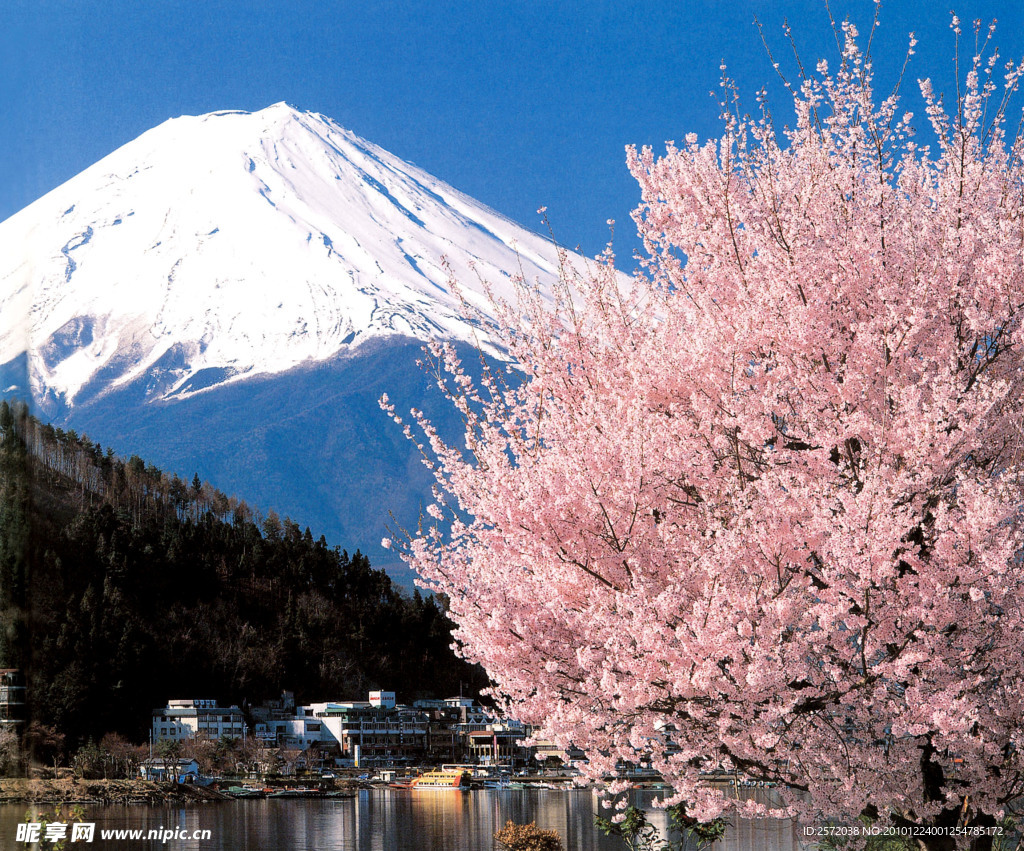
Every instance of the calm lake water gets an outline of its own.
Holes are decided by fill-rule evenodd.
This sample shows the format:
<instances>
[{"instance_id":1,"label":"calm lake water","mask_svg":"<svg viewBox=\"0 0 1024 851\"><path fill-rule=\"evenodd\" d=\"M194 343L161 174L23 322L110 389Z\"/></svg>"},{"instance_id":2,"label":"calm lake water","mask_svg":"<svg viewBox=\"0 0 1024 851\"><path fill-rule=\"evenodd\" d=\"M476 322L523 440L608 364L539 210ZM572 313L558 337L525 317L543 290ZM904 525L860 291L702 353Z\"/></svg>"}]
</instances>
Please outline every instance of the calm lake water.
<instances>
[{"instance_id":1,"label":"calm lake water","mask_svg":"<svg viewBox=\"0 0 1024 851\"><path fill-rule=\"evenodd\" d=\"M68 843L68 849L195 849L199 851L242 851L246 849L280 849L284 851L489 851L496 847L491 836L510 819L522 823L535 821L539 827L555 829L560 833L567 851L624 851L621 841L603 836L594 827L595 797L589 789L569 791L541 790L483 790L471 792L373 790L360 792L357 798L341 800L241 800L185 808L129 807L87 807L85 820L97 823L94 843ZM790 821L741 822L733 825L715 851L805 851L796 826ZM170 839L165 843L155 840L101 840L102 829L159 829L210 830L210 840ZM25 818L26 806L0 806L0 848L26 847L15 842L17 823ZM646 807L653 799L651 795L639 795L633 802ZM663 813L652 813L654 823L664 822Z\"/></svg>"}]
</instances>

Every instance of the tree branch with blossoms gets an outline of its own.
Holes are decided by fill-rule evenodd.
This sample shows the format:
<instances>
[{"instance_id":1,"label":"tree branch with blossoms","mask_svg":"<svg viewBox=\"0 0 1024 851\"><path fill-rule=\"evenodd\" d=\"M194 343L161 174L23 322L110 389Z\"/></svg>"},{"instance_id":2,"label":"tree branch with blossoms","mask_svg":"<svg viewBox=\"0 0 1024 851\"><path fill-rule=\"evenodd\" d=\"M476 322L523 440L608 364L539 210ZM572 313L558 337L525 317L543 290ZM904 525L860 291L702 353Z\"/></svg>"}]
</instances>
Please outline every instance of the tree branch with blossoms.
<instances>
[{"instance_id":1,"label":"tree branch with blossoms","mask_svg":"<svg viewBox=\"0 0 1024 851\"><path fill-rule=\"evenodd\" d=\"M494 303L491 335L508 359L504 380L485 370L479 389L448 346L433 349L441 384L466 419L464 445L447 445L426 420L414 414L437 482L433 518L400 549L426 586L448 596L461 652L488 670L500 705L560 745L586 752L585 775L607 780L623 762L651 764L674 790L666 802L705 822L725 812L852 820L867 812L919 826L989 825L1022 790L1024 574L1021 561L1024 257L1024 142L1004 128L1023 67L1003 63L981 37L951 114L924 79L920 87L933 146L918 145L898 88L876 103L870 56L861 52L855 27L843 24L836 70L823 61L791 87L796 122L780 134L765 106L760 118L740 117L726 85L724 136L701 145L693 134L658 158L651 149L628 149L628 164L643 194L634 218L646 251L637 276L625 281L607 254L582 274L569 263L550 295L525 284L517 305ZM726 796L704 778L721 770L781 784L776 805Z\"/></svg>"}]
</instances>

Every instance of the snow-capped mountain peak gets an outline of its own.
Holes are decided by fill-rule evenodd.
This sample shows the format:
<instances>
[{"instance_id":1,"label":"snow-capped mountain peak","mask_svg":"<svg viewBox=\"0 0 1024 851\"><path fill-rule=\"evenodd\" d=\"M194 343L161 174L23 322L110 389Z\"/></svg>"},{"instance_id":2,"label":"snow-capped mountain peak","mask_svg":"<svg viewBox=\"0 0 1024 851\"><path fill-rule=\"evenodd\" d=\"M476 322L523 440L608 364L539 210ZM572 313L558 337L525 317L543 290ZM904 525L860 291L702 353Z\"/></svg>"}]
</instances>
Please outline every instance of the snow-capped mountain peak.
<instances>
[{"instance_id":1,"label":"snow-capped mountain peak","mask_svg":"<svg viewBox=\"0 0 1024 851\"><path fill-rule=\"evenodd\" d=\"M380 336L473 340L474 329L462 318L457 299L446 288L445 256L471 299L485 305L477 280L486 280L501 294L512 270L546 282L556 278L557 258L554 245L322 116L279 103L255 113L227 111L169 120L116 151L0 225L0 366L27 354L33 397L63 408L139 381L147 399L181 397L246 376L282 372L301 364L327 360Z\"/></svg>"}]
</instances>

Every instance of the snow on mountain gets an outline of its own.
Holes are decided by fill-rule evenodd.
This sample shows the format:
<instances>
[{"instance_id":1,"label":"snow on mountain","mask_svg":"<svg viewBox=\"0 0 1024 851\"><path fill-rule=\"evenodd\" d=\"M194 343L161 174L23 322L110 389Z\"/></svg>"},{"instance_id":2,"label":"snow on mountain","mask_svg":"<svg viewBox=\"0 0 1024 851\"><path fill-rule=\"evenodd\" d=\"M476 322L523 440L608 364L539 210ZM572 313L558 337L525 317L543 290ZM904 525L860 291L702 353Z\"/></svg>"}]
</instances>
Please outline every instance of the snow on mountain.
<instances>
[{"instance_id":1,"label":"snow on mountain","mask_svg":"<svg viewBox=\"0 0 1024 851\"><path fill-rule=\"evenodd\" d=\"M256 113L224 112L169 120L116 151L0 225L0 363L9 365L25 355L32 394L46 408L67 410L81 402L142 381L145 400L183 398L209 388L260 374L278 374L297 366L323 361L382 337L476 339L446 284L445 255L472 302L486 306L479 280L487 280L500 295L509 292L510 272L547 282L556 278L557 258L554 246L435 178L320 116L279 103Z\"/></svg>"},{"instance_id":2,"label":"snow on mountain","mask_svg":"<svg viewBox=\"0 0 1024 851\"><path fill-rule=\"evenodd\" d=\"M377 399L386 391L400 410L421 409L450 440L460 435L461 421L416 363L424 339L453 338L473 365L469 345L489 345L447 288L446 256L467 300L486 310L482 280L499 296L512 295L511 274L546 285L556 279L559 258L555 245L323 117L278 104L256 113L228 112L173 119L143 134L0 225L0 387L5 395L30 396L36 411L57 426L74 429L124 456L136 453L161 469L190 479L193 473L260 508L291 517L351 551L358 548L401 583L411 585L408 570L378 544L392 523L413 529L433 482L413 447L378 408Z\"/></svg>"}]
</instances>

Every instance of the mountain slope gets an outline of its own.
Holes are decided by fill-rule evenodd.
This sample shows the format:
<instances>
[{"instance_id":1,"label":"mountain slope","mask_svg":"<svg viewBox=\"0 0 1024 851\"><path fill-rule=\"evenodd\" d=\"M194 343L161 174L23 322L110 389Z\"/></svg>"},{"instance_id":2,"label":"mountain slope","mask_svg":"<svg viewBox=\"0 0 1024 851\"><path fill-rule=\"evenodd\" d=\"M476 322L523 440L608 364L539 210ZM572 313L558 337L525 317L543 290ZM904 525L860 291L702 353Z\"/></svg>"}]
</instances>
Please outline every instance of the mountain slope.
<instances>
[{"instance_id":1,"label":"mountain slope","mask_svg":"<svg viewBox=\"0 0 1024 851\"><path fill-rule=\"evenodd\" d=\"M416 364L423 341L446 338L490 351L484 327L470 320L446 282L454 275L468 303L486 311L485 284L500 296L511 294L513 274L546 288L557 277L558 262L584 263L451 187L320 116L278 104L256 113L226 112L170 120L121 148L0 225L0 391L29 398L38 414L125 454L136 453L188 479L195 472L215 485L310 526L351 551L357 547L407 585L410 577L379 544L393 511L396 523L414 528L430 482L418 458L375 403L385 389L400 409L424 408L451 436L459 422Z\"/></svg>"},{"instance_id":2,"label":"mountain slope","mask_svg":"<svg viewBox=\"0 0 1024 851\"><path fill-rule=\"evenodd\" d=\"M357 547L402 586L412 587L412 574L380 542L397 523L414 529L433 479L399 429L380 410L376 401L385 390L403 411L414 407L427 412L449 438L456 438L460 421L415 362L422 355L419 341L402 338L370 342L349 356L272 375L258 376L171 401L140 404L131 388L117 391L54 420L125 454L140 454L160 468L190 478L194 474L259 506L274 510L353 552Z\"/></svg>"},{"instance_id":3,"label":"mountain slope","mask_svg":"<svg viewBox=\"0 0 1024 851\"><path fill-rule=\"evenodd\" d=\"M74 744L115 731L138 741L146 736L151 710L176 694L215 694L227 703L268 699L287 687L306 700L393 686L407 699L448 695L462 683L483 686L480 673L451 653L451 626L434 601L397 595L390 580L357 553L342 553L294 525L268 521L260 529L234 499L162 474L144 460L112 457L81 440L51 429L0 401L0 561L0 666L20 668L27 682L28 719L58 728Z\"/></svg>"},{"instance_id":4,"label":"mountain slope","mask_svg":"<svg viewBox=\"0 0 1024 851\"><path fill-rule=\"evenodd\" d=\"M230 112L173 119L142 135L0 225L0 317L0 365L28 351L28 375L35 398L52 415L144 378L146 400L179 397L258 373L279 373L304 363L321 361L380 336L474 340L474 328L462 318L458 300L447 290L446 256L471 302L484 305L478 276L504 292L511 271L550 282L558 261L552 245L419 170L321 117L278 104L254 114Z\"/></svg>"}]
</instances>

